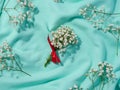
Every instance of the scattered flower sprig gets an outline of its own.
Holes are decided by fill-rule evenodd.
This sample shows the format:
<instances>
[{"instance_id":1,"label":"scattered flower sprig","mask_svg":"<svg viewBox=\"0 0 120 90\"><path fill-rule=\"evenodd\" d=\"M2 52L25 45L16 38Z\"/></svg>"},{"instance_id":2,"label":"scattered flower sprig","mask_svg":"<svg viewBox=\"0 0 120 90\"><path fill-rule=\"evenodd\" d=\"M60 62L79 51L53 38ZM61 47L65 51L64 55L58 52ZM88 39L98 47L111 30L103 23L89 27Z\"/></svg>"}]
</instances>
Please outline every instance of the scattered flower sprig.
<instances>
[{"instance_id":1,"label":"scattered flower sprig","mask_svg":"<svg viewBox=\"0 0 120 90\"><path fill-rule=\"evenodd\" d=\"M11 0L8 0L5 6L3 7L3 11L5 11L9 18L9 22L13 23L13 24L18 26L19 24L19 29L23 29L23 30L27 28L29 28L34 25L34 16L36 13L35 12L36 8L31 1L32 0L14 0L18 2L17 3L14 7L11 8L7 7L10 1ZM10 9L11 11L15 11L19 14L16 15L13 15L9 13Z\"/></svg>"},{"instance_id":2,"label":"scattered flower sprig","mask_svg":"<svg viewBox=\"0 0 120 90\"><path fill-rule=\"evenodd\" d=\"M116 49L117 52L116 53L118 56L119 41L120 31L119 33L120 27L117 25L110 24L106 26L104 25L105 21L107 21L108 20L110 16L115 15L120 15L120 13L107 13L106 14L105 9L103 6L101 9L97 9L97 7L93 5L88 5L85 7L80 9L80 15L85 19L91 22L94 28L96 28L96 29L111 33L115 38L117 43L116 45L117 47L117 51Z\"/></svg>"},{"instance_id":3,"label":"scattered flower sprig","mask_svg":"<svg viewBox=\"0 0 120 90\"><path fill-rule=\"evenodd\" d=\"M91 22L93 26L99 30L104 29L102 27L104 22L108 19L109 16L114 15L119 15L120 13L108 13L105 11L105 7L104 6L99 9L95 6L90 4L89 4L85 7L80 9L79 14L80 15L85 19Z\"/></svg>"},{"instance_id":4,"label":"scattered flower sprig","mask_svg":"<svg viewBox=\"0 0 120 90\"><path fill-rule=\"evenodd\" d=\"M67 47L71 45L77 44L78 42L78 40L76 34L72 31L74 30L67 26L62 26L64 25L60 26L57 30L52 32L52 37L51 44L54 46L55 50L59 52L60 53L65 52ZM50 64L51 58L51 54L48 59L47 60L47 61L44 66L46 67L48 64L49 62Z\"/></svg>"},{"instance_id":5,"label":"scattered flower sprig","mask_svg":"<svg viewBox=\"0 0 120 90\"><path fill-rule=\"evenodd\" d=\"M113 66L108 63L104 62L100 62L98 65L98 69L91 69L86 75L90 80L92 83L92 90L95 90L95 85L94 85L96 80L99 79L100 81L99 90L103 90L104 86L111 81L115 79L115 75L113 71Z\"/></svg>"},{"instance_id":6,"label":"scattered flower sprig","mask_svg":"<svg viewBox=\"0 0 120 90\"><path fill-rule=\"evenodd\" d=\"M80 9L80 13L79 14L85 19L91 22L94 27L98 29L101 29L101 27L105 20L105 13L106 15L104 7L100 8L102 9L97 9L97 7L93 5L89 5L91 4L87 5L86 7ZM107 15L109 15L108 13Z\"/></svg>"},{"instance_id":7,"label":"scattered flower sprig","mask_svg":"<svg viewBox=\"0 0 120 90\"><path fill-rule=\"evenodd\" d=\"M120 54L118 53L119 51L118 52L119 47L119 43L120 33L120 26L114 24L110 24L103 30L106 32L107 32L111 33L116 40L116 55Z\"/></svg>"},{"instance_id":8,"label":"scattered flower sprig","mask_svg":"<svg viewBox=\"0 0 120 90\"><path fill-rule=\"evenodd\" d=\"M18 71L30 76L31 76L31 75L24 71L23 70L21 66L21 63L20 65L16 59L15 55L12 51L12 49L6 41L5 41L1 47L0 45L0 71L2 76L3 74L3 72L6 71Z\"/></svg>"},{"instance_id":9,"label":"scattered flower sprig","mask_svg":"<svg viewBox=\"0 0 120 90\"><path fill-rule=\"evenodd\" d=\"M100 62L98 65L98 69L95 69L93 68L84 75L87 77L88 77L92 84L92 87L90 88L85 89L80 87L81 86L76 85L76 84L72 87L67 90L103 90L105 85L109 83L110 82L115 80L115 73L113 71L113 66L106 62ZM99 87L97 88L95 87L95 83L98 79L99 81Z\"/></svg>"}]
</instances>

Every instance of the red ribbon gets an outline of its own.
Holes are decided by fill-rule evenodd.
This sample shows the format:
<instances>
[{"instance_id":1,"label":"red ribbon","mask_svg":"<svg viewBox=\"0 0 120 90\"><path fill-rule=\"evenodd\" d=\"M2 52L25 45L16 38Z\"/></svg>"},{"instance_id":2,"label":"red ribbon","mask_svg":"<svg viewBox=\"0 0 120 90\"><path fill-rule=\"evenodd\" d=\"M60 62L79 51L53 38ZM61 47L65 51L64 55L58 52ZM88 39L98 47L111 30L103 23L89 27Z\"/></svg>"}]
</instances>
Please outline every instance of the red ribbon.
<instances>
[{"instance_id":1,"label":"red ribbon","mask_svg":"<svg viewBox=\"0 0 120 90\"><path fill-rule=\"evenodd\" d=\"M49 36L48 36L47 40L48 38L48 42L52 50L51 55L53 64L54 63L60 63L61 62L58 56L57 56L55 48L51 43Z\"/></svg>"}]
</instances>

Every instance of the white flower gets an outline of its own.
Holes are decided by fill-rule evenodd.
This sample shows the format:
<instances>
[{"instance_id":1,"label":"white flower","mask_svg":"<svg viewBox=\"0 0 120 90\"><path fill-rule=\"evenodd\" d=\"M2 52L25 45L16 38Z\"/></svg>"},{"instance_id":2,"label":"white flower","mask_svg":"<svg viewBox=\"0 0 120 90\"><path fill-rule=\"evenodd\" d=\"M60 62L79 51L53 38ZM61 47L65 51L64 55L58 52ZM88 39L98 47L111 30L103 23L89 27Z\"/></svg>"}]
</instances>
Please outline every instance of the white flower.
<instances>
[{"instance_id":1,"label":"white flower","mask_svg":"<svg viewBox=\"0 0 120 90\"><path fill-rule=\"evenodd\" d=\"M110 70L108 69L105 71L108 73L110 73Z\"/></svg>"},{"instance_id":2,"label":"white flower","mask_svg":"<svg viewBox=\"0 0 120 90\"><path fill-rule=\"evenodd\" d=\"M109 79L110 75L109 74L106 75Z\"/></svg>"},{"instance_id":3,"label":"white flower","mask_svg":"<svg viewBox=\"0 0 120 90\"><path fill-rule=\"evenodd\" d=\"M86 10L84 9L80 9L80 14L84 16L86 15Z\"/></svg>"},{"instance_id":4,"label":"white flower","mask_svg":"<svg viewBox=\"0 0 120 90\"><path fill-rule=\"evenodd\" d=\"M98 75L98 76L102 76L102 75L101 71Z\"/></svg>"},{"instance_id":5,"label":"white flower","mask_svg":"<svg viewBox=\"0 0 120 90\"><path fill-rule=\"evenodd\" d=\"M74 90L71 88L69 88L69 90Z\"/></svg>"},{"instance_id":6,"label":"white flower","mask_svg":"<svg viewBox=\"0 0 120 90\"><path fill-rule=\"evenodd\" d=\"M74 87L74 89L78 89L78 86L76 84L72 87Z\"/></svg>"}]
</instances>

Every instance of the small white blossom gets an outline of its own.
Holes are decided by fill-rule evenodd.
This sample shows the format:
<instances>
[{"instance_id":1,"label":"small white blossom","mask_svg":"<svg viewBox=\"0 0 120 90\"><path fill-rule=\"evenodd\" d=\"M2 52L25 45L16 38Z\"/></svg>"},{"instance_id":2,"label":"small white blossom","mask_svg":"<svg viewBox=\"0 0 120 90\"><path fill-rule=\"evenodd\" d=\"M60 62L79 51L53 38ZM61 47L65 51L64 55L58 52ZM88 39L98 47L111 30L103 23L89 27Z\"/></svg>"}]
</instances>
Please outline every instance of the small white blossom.
<instances>
[{"instance_id":1,"label":"small white blossom","mask_svg":"<svg viewBox=\"0 0 120 90\"><path fill-rule=\"evenodd\" d=\"M79 87L75 84L73 87L76 89Z\"/></svg>"}]
</instances>

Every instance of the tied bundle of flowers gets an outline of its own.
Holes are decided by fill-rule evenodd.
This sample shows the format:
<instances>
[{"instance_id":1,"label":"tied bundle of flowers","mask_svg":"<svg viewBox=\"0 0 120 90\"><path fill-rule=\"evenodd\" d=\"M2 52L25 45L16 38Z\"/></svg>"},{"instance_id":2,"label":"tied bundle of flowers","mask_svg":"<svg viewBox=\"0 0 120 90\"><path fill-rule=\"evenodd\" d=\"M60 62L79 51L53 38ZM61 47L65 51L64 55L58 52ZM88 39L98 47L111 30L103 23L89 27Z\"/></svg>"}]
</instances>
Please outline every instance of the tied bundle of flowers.
<instances>
[{"instance_id":1,"label":"tied bundle of flowers","mask_svg":"<svg viewBox=\"0 0 120 90\"><path fill-rule=\"evenodd\" d=\"M59 58L60 57L58 57L56 52L58 51L61 52L65 52L66 48L70 45L72 45L77 44L78 40L77 41L77 37L71 28L67 26L60 26L57 30L52 32L52 39L51 41L48 35L48 42L52 50L52 51L47 60L44 66L46 67L51 61L56 64L60 63L61 62Z\"/></svg>"}]
</instances>

